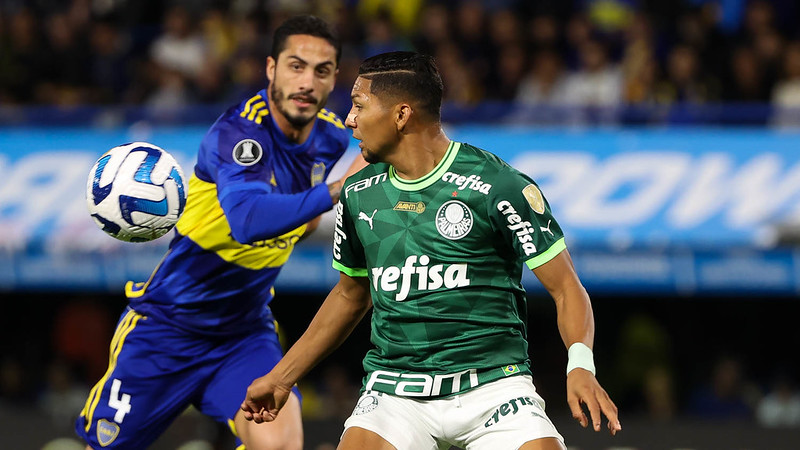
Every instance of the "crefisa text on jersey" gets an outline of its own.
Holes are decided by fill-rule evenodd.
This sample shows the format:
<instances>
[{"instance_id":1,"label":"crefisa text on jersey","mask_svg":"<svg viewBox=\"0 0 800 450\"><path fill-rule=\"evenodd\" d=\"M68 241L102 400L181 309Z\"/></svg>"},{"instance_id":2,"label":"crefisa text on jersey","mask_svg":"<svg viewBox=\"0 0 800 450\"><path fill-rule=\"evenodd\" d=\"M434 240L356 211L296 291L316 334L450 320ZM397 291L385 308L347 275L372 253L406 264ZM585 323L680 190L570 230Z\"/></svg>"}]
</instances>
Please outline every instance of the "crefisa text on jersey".
<instances>
[{"instance_id":1,"label":"crefisa text on jersey","mask_svg":"<svg viewBox=\"0 0 800 450\"><path fill-rule=\"evenodd\" d=\"M468 188L486 195L490 192L492 185L481 181L481 176L472 174L468 177L451 172L446 172L441 179L446 182L454 184L458 187L458 190L463 190Z\"/></svg>"},{"instance_id":2,"label":"crefisa text on jersey","mask_svg":"<svg viewBox=\"0 0 800 450\"><path fill-rule=\"evenodd\" d=\"M347 239L347 236L343 230L343 216L344 206L342 202L339 202L336 207L336 214L334 232L333 254L334 258L338 260L341 259L341 249L340 245L342 241Z\"/></svg>"},{"instance_id":3,"label":"crefisa text on jersey","mask_svg":"<svg viewBox=\"0 0 800 450\"><path fill-rule=\"evenodd\" d=\"M532 235L535 231L529 221L523 221L509 201L504 200L497 203L497 209L505 216L508 223L507 228L510 230L515 232L518 240L522 245L522 247L526 255L530 255L536 253L536 248L532 241L533 237Z\"/></svg>"}]
</instances>

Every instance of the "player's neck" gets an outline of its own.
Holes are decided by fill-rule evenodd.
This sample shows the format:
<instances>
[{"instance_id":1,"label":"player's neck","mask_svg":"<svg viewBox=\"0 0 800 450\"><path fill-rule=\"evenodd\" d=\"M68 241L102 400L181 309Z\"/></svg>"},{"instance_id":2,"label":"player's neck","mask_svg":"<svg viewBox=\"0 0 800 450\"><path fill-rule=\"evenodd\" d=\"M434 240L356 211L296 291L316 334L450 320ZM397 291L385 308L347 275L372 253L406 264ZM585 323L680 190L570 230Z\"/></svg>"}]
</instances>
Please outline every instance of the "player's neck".
<instances>
[{"instance_id":1,"label":"player's neck","mask_svg":"<svg viewBox=\"0 0 800 450\"><path fill-rule=\"evenodd\" d=\"M444 157L450 144L450 140L444 133L440 126L426 129L419 133L415 133L404 136L395 151L393 161L388 162L393 166L399 177L408 180L416 180L430 173L441 161Z\"/></svg>"},{"instance_id":2,"label":"player's neck","mask_svg":"<svg viewBox=\"0 0 800 450\"><path fill-rule=\"evenodd\" d=\"M287 139L294 144L303 144L308 138L312 130L316 119L314 119L302 127L298 128L291 124L287 119L275 106L275 105L270 97L268 100L271 115L274 119L277 126Z\"/></svg>"}]
</instances>

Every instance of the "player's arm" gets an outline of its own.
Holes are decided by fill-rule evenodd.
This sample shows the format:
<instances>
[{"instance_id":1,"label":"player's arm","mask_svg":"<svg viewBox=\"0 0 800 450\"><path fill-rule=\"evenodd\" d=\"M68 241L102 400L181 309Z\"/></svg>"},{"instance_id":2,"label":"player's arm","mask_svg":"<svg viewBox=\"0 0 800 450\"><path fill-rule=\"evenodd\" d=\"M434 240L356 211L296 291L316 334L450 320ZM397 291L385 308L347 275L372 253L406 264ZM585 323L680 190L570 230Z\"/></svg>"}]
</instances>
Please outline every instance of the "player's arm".
<instances>
[{"instance_id":1,"label":"player's arm","mask_svg":"<svg viewBox=\"0 0 800 450\"><path fill-rule=\"evenodd\" d=\"M273 421L288 398L292 387L296 382L343 342L361 320L372 305L369 290L368 277L352 277L342 273L339 281L329 294L305 332L269 373L253 381L247 390L246 397L241 407L246 419L258 423Z\"/></svg>"},{"instance_id":2,"label":"player's arm","mask_svg":"<svg viewBox=\"0 0 800 450\"><path fill-rule=\"evenodd\" d=\"M344 175L339 181L339 183L343 183L347 178L367 166L368 164L363 158L363 156L359 153L354 159ZM317 216L306 224L307 226L301 240L309 236L318 226L320 222L321 216ZM334 192L333 189L341 189L341 184L337 185L332 182L329 187L331 197L337 199L334 203L338 200L339 191L338 190Z\"/></svg>"},{"instance_id":3,"label":"player's arm","mask_svg":"<svg viewBox=\"0 0 800 450\"><path fill-rule=\"evenodd\" d=\"M326 185L319 185L300 193L290 194L273 193L265 183L253 182L240 183L222 188L219 196L220 204L228 220L233 238L240 243L250 243L279 236L311 221L322 213L331 209L338 199L342 181L338 180Z\"/></svg>"},{"instance_id":4,"label":"player's arm","mask_svg":"<svg viewBox=\"0 0 800 450\"><path fill-rule=\"evenodd\" d=\"M581 344L585 345L591 352L594 336L594 320L590 300L576 273L568 250L564 249L549 261L533 269L534 273L553 298L556 303L558 327L561 336L568 350L577 343L576 350L585 349ZM609 431L613 435L621 429L617 408L595 377L594 372L582 367L577 367L569 371L567 378L567 399L574 418L584 427L588 427L588 420L580 404L585 404L589 410L594 430L599 432L601 425L601 413L607 417ZM590 358L584 366L594 366Z\"/></svg>"}]
</instances>

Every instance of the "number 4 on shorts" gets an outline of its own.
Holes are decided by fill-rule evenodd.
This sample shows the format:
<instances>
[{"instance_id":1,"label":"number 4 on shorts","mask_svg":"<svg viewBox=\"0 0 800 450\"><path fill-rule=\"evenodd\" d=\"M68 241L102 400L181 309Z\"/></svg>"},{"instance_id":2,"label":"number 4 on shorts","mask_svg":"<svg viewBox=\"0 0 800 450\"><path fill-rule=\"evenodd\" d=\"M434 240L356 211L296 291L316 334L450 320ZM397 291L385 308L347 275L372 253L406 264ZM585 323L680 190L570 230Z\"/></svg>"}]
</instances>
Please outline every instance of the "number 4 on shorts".
<instances>
[{"instance_id":1,"label":"number 4 on shorts","mask_svg":"<svg viewBox=\"0 0 800 450\"><path fill-rule=\"evenodd\" d=\"M121 386L121 380L115 378L112 383L108 405L112 408L116 409L117 411L114 417L114 422L122 424L125 415L131 411L130 396L129 394L122 394L120 397L119 393Z\"/></svg>"}]
</instances>

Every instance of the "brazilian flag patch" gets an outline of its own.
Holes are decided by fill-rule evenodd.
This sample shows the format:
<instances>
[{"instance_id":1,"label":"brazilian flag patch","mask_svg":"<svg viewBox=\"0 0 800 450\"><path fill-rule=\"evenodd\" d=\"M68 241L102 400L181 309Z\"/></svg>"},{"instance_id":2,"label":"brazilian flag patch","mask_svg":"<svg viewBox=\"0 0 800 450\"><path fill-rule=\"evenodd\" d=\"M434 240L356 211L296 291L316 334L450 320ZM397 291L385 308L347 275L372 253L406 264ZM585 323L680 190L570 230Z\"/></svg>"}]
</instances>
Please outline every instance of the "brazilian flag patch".
<instances>
[{"instance_id":1,"label":"brazilian flag patch","mask_svg":"<svg viewBox=\"0 0 800 450\"><path fill-rule=\"evenodd\" d=\"M520 370L517 365L507 365L502 368L503 371L505 376L509 376L520 372Z\"/></svg>"}]
</instances>

